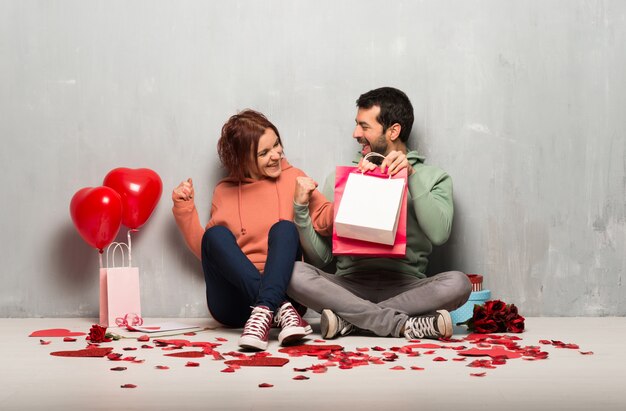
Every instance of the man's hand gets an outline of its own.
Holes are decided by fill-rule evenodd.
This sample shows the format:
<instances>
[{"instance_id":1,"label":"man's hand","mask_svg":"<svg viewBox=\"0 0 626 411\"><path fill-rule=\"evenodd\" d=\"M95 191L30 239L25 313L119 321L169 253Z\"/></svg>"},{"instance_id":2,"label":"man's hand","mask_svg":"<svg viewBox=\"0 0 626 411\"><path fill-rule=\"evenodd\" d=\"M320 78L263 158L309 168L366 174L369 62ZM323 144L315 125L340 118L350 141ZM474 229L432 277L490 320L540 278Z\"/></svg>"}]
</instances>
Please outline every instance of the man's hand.
<instances>
[{"instance_id":1,"label":"man's hand","mask_svg":"<svg viewBox=\"0 0 626 411\"><path fill-rule=\"evenodd\" d=\"M307 205L312 195L313 191L317 188L318 184L311 178L306 176L300 176L296 178L296 183L294 195L294 203L301 205Z\"/></svg>"},{"instance_id":2,"label":"man's hand","mask_svg":"<svg viewBox=\"0 0 626 411\"><path fill-rule=\"evenodd\" d=\"M174 202L193 201L194 195L194 189L192 179L188 177L188 180L182 182L173 190L172 195L172 199Z\"/></svg>"},{"instance_id":3,"label":"man's hand","mask_svg":"<svg viewBox=\"0 0 626 411\"><path fill-rule=\"evenodd\" d=\"M405 153L398 151L390 151L380 165L380 169L383 174L385 171L390 175L395 175L401 170L405 168L407 169L407 175L409 176L413 174L414 170L409 163ZM357 167L362 172L374 170L377 166L373 163L362 158Z\"/></svg>"}]
</instances>

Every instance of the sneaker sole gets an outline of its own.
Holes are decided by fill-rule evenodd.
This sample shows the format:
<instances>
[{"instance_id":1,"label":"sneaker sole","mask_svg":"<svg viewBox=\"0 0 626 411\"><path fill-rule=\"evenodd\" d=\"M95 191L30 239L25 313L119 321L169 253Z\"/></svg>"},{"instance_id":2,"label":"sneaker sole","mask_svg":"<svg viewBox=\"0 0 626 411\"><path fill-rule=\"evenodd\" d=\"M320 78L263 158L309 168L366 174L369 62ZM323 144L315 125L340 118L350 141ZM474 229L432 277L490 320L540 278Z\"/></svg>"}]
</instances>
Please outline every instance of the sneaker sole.
<instances>
[{"instance_id":1,"label":"sneaker sole","mask_svg":"<svg viewBox=\"0 0 626 411\"><path fill-rule=\"evenodd\" d=\"M280 345L286 345L302 339L307 335L312 333L312 329L310 325L305 327L291 327L284 329L279 333L278 340Z\"/></svg>"},{"instance_id":2,"label":"sneaker sole","mask_svg":"<svg viewBox=\"0 0 626 411\"><path fill-rule=\"evenodd\" d=\"M444 310L438 310L437 312L441 314L444 321L444 330L442 337L445 338L450 338L453 334L453 327L451 317L448 311Z\"/></svg>"},{"instance_id":3,"label":"sneaker sole","mask_svg":"<svg viewBox=\"0 0 626 411\"><path fill-rule=\"evenodd\" d=\"M335 338L338 332L338 325L337 316L329 309L323 309L321 315L320 322L321 334L322 338L326 339L330 339Z\"/></svg>"},{"instance_id":4,"label":"sneaker sole","mask_svg":"<svg viewBox=\"0 0 626 411\"><path fill-rule=\"evenodd\" d=\"M266 350L268 346L268 341L263 341L252 337L242 336L239 340L238 344L241 348L249 350Z\"/></svg>"}]
</instances>

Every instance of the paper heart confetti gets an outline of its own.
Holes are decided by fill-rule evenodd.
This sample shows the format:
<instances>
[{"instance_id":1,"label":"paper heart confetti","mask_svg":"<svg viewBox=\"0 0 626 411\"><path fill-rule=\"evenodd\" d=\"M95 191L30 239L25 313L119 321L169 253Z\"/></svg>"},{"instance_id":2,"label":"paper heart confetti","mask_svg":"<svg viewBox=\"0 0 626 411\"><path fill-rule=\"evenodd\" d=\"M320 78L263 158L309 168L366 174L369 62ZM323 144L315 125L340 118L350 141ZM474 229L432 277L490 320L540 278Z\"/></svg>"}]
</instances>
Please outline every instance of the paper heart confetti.
<instances>
[{"instance_id":1,"label":"paper heart confetti","mask_svg":"<svg viewBox=\"0 0 626 411\"><path fill-rule=\"evenodd\" d=\"M201 351L188 351L186 352L180 352L168 354L165 354L165 356L175 357L186 358L198 358L203 357L206 355Z\"/></svg>"},{"instance_id":2,"label":"paper heart confetti","mask_svg":"<svg viewBox=\"0 0 626 411\"><path fill-rule=\"evenodd\" d=\"M155 344L162 345L187 346L191 346L191 342L188 340L182 339L157 339L153 341Z\"/></svg>"},{"instance_id":3,"label":"paper heart confetti","mask_svg":"<svg viewBox=\"0 0 626 411\"><path fill-rule=\"evenodd\" d=\"M333 351L340 351L344 349L344 347L337 345L297 345L279 349L279 352L284 353L291 355L302 355L317 356L321 353Z\"/></svg>"},{"instance_id":4,"label":"paper heart confetti","mask_svg":"<svg viewBox=\"0 0 626 411\"><path fill-rule=\"evenodd\" d=\"M500 346L495 346L488 349L482 349L474 348L462 351L457 352L458 355L467 356L488 356L493 358L496 357L501 357L509 359L522 357L522 354L518 352L508 350Z\"/></svg>"},{"instance_id":5,"label":"paper heart confetti","mask_svg":"<svg viewBox=\"0 0 626 411\"><path fill-rule=\"evenodd\" d=\"M31 333L28 337L69 337L87 335L83 332L74 332L67 329L56 328L54 329L48 329L38 330Z\"/></svg>"},{"instance_id":6,"label":"paper heart confetti","mask_svg":"<svg viewBox=\"0 0 626 411\"><path fill-rule=\"evenodd\" d=\"M448 347L437 344L427 343L421 343L417 344L410 344L405 347L414 348L431 349L448 348Z\"/></svg>"},{"instance_id":7,"label":"paper heart confetti","mask_svg":"<svg viewBox=\"0 0 626 411\"><path fill-rule=\"evenodd\" d=\"M228 360L224 362L228 365L249 366L268 366L281 367L288 363L290 359L278 357L253 357L249 359L244 359Z\"/></svg>"},{"instance_id":8,"label":"paper heart confetti","mask_svg":"<svg viewBox=\"0 0 626 411\"><path fill-rule=\"evenodd\" d=\"M98 348L93 348L77 350L69 351L59 351L50 353L50 355L64 357L104 357L113 351L113 347L100 347Z\"/></svg>"}]
</instances>

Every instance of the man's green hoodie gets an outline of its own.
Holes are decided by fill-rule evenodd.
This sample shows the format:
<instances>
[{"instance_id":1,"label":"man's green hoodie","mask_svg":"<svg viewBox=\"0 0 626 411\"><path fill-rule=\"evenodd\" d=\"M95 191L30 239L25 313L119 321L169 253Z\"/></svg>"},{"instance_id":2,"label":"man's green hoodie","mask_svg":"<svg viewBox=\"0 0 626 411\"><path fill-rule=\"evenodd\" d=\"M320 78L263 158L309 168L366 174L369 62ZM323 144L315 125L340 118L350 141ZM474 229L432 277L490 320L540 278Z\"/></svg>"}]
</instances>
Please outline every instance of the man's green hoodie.
<instances>
[{"instance_id":1,"label":"man's green hoodie","mask_svg":"<svg viewBox=\"0 0 626 411\"><path fill-rule=\"evenodd\" d=\"M336 256L336 275L342 275L369 272L391 272L407 274L424 279L430 253L433 245L441 245L447 241L450 235L453 218L453 191L451 177L439 168L424 164L424 158L415 151L409 151L406 157L416 173L408 177L407 216L407 250L404 258L383 258ZM313 229L307 205L294 204L294 221L298 228L301 243L307 260L318 267L326 266L332 259L331 239L319 236ZM331 202L334 198L334 190L335 172L327 178L323 193Z\"/></svg>"}]
</instances>

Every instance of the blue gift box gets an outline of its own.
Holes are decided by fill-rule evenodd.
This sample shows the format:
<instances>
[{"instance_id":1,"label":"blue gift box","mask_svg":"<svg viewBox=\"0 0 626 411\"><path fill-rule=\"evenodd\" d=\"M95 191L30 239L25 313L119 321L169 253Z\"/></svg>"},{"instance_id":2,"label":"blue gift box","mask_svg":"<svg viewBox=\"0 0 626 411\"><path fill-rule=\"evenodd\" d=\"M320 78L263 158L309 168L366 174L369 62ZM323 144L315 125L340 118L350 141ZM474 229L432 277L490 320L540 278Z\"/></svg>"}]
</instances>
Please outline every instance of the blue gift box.
<instances>
[{"instance_id":1,"label":"blue gift box","mask_svg":"<svg viewBox=\"0 0 626 411\"><path fill-rule=\"evenodd\" d=\"M464 322L472 317L473 313L474 305L481 305L490 299L491 295L490 290L483 290L481 291L475 291L471 293L468 301L463 305L450 313L453 325L455 325L458 323Z\"/></svg>"}]
</instances>

